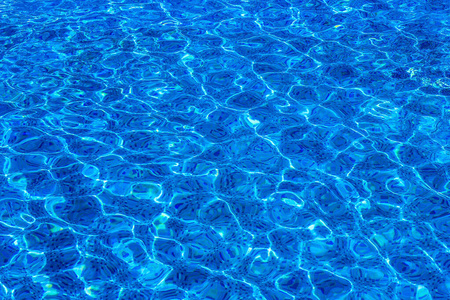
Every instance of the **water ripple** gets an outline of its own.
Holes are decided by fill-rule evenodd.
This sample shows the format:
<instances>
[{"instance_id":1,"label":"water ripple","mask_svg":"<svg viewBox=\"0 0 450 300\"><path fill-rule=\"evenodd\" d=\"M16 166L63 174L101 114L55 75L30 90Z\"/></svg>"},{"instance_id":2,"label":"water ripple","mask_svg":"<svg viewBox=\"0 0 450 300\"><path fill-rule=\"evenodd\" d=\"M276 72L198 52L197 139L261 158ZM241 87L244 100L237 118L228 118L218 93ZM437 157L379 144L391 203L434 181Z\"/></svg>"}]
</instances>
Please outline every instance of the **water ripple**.
<instances>
[{"instance_id":1,"label":"water ripple","mask_svg":"<svg viewBox=\"0 0 450 300\"><path fill-rule=\"evenodd\" d=\"M291 0L259 1L157 0L81 1L61 0L27 1L5 0L0 6L3 17L0 26L0 299L250 299L450 299L450 134L450 43L449 2L444 0L396 1Z\"/></svg>"}]
</instances>

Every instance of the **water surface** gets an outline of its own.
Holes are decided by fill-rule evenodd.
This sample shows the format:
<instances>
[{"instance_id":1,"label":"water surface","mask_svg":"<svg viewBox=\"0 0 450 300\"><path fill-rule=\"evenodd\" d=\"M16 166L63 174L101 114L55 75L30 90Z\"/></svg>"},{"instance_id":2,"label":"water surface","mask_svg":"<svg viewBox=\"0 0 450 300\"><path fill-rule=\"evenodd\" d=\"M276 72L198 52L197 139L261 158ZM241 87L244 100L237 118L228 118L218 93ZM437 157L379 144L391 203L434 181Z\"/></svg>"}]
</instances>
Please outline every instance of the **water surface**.
<instances>
[{"instance_id":1,"label":"water surface","mask_svg":"<svg viewBox=\"0 0 450 300\"><path fill-rule=\"evenodd\" d=\"M0 299L191 299L258 299L262 300L359 299L450 299L450 20L450 2L443 0L386 0L145 1L3 0L0 9Z\"/></svg>"}]
</instances>

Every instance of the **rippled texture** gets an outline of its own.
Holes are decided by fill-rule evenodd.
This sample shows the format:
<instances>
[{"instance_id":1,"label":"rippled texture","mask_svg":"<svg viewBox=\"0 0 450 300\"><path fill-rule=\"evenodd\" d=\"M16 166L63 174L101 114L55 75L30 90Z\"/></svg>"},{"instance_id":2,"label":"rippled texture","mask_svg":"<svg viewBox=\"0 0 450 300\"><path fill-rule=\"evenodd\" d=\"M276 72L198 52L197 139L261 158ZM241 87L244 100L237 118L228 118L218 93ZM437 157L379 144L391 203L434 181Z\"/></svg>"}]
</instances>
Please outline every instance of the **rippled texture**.
<instances>
[{"instance_id":1,"label":"rippled texture","mask_svg":"<svg viewBox=\"0 0 450 300\"><path fill-rule=\"evenodd\" d=\"M446 0L273 0L257 1L146 0L102 1L47 0L39 1L5 0L0 3L0 100L0 299L167 299L247 299L274 300L297 299L413 299L417 300L450 299L450 2Z\"/></svg>"}]
</instances>

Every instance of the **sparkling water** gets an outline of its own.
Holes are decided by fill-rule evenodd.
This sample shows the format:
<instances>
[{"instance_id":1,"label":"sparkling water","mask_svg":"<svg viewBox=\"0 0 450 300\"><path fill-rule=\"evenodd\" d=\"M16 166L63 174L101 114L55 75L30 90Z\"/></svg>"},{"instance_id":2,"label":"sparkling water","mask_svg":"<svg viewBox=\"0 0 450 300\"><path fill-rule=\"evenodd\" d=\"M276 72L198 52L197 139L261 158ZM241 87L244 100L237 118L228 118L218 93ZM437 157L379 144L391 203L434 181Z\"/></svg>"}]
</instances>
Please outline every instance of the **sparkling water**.
<instances>
[{"instance_id":1,"label":"sparkling water","mask_svg":"<svg viewBox=\"0 0 450 300\"><path fill-rule=\"evenodd\" d=\"M415 300L450 299L450 0L228 0L1 0L0 9L0 299L31 300L101 299L214 300L410 299Z\"/></svg>"}]
</instances>

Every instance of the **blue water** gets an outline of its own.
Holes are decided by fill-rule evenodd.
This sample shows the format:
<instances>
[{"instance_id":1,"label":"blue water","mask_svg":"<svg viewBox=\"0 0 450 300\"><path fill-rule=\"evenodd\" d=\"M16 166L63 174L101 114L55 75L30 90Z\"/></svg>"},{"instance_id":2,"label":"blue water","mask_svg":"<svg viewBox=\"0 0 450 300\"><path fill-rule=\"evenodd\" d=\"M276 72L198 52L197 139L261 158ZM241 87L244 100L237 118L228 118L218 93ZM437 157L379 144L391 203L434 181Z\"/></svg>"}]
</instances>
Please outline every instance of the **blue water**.
<instances>
[{"instance_id":1,"label":"blue water","mask_svg":"<svg viewBox=\"0 0 450 300\"><path fill-rule=\"evenodd\" d=\"M450 2L446 0L232 0L228 1L174 0L95 0L2 0L0 10L0 299L32 300L87 299L218 299L300 300L321 299L408 299L415 300L450 299Z\"/></svg>"}]
</instances>

